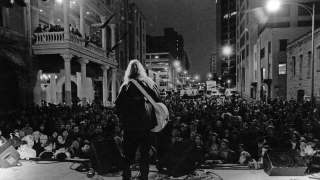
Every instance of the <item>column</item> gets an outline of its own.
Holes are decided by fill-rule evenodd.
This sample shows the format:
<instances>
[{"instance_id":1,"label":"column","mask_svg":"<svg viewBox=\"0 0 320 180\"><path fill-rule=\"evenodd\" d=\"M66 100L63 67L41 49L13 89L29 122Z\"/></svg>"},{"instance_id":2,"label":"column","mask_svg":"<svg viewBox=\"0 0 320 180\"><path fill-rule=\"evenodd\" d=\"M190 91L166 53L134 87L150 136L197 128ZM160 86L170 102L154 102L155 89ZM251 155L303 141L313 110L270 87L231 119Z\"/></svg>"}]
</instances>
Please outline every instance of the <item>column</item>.
<instances>
[{"instance_id":1,"label":"column","mask_svg":"<svg viewBox=\"0 0 320 180\"><path fill-rule=\"evenodd\" d=\"M63 8L64 24L64 40L68 40L70 39L69 24L69 15L70 9L69 4L70 6L70 1L68 0L64 0L63 3Z\"/></svg>"},{"instance_id":2,"label":"column","mask_svg":"<svg viewBox=\"0 0 320 180\"><path fill-rule=\"evenodd\" d=\"M108 86L108 72L109 66L101 66L101 68L103 71L103 103L106 107L106 103L108 100L108 89L109 91Z\"/></svg>"},{"instance_id":3,"label":"column","mask_svg":"<svg viewBox=\"0 0 320 180\"><path fill-rule=\"evenodd\" d=\"M71 71L70 62L73 56L72 54L67 53L65 54L61 54L62 58L63 56L64 61L65 77L65 100L66 106L71 106L72 99L71 98Z\"/></svg>"},{"instance_id":4,"label":"column","mask_svg":"<svg viewBox=\"0 0 320 180\"><path fill-rule=\"evenodd\" d=\"M39 70L37 74L37 79L36 84L33 91L34 95L34 103L37 105L41 106L41 82L40 75L42 74L42 70Z\"/></svg>"},{"instance_id":5,"label":"column","mask_svg":"<svg viewBox=\"0 0 320 180\"><path fill-rule=\"evenodd\" d=\"M112 102L115 102L116 98L116 77L117 69L115 68L113 69L112 70Z\"/></svg>"},{"instance_id":6,"label":"column","mask_svg":"<svg viewBox=\"0 0 320 180\"><path fill-rule=\"evenodd\" d=\"M107 47L107 32L106 28L103 28L102 31L102 47L105 51ZM107 18L106 16L102 16L101 18L100 16L102 23L102 24L106 22Z\"/></svg>"},{"instance_id":7,"label":"column","mask_svg":"<svg viewBox=\"0 0 320 180\"><path fill-rule=\"evenodd\" d=\"M80 6L80 28L79 30L82 35L82 36L85 40L84 24L85 21L84 16L84 0L80 0L79 2Z\"/></svg>"},{"instance_id":8,"label":"column","mask_svg":"<svg viewBox=\"0 0 320 180\"><path fill-rule=\"evenodd\" d=\"M77 29L78 29L80 33L80 20L75 20L76 28Z\"/></svg>"},{"instance_id":9,"label":"column","mask_svg":"<svg viewBox=\"0 0 320 180\"><path fill-rule=\"evenodd\" d=\"M31 13L30 11L31 15L31 28L32 36L34 31L38 26L39 22L39 15L38 4L36 4L35 7L31 6L30 9L31 7Z\"/></svg>"},{"instance_id":10,"label":"column","mask_svg":"<svg viewBox=\"0 0 320 180\"><path fill-rule=\"evenodd\" d=\"M57 104L56 93L56 75L55 73L51 73L49 76L50 80L50 96L51 100L50 102L54 104Z\"/></svg>"},{"instance_id":11,"label":"column","mask_svg":"<svg viewBox=\"0 0 320 180\"><path fill-rule=\"evenodd\" d=\"M50 5L49 8L49 26L50 24L54 25L54 13L55 3L54 3Z\"/></svg>"},{"instance_id":12,"label":"column","mask_svg":"<svg viewBox=\"0 0 320 180\"><path fill-rule=\"evenodd\" d=\"M81 93L79 94L81 94L80 98L81 96L82 105L85 106L87 102L87 95L86 90L87 86L86 81L86 64L89 63L89 60L81 58L77 61L81 64Z\"/></svg>"},{"instance_id":13,"label":"column","mask_svg":"<svg viewBox=\"0 0 320 180\"><path fill-rule=\"evenodd\" d=\"M111 46L113 47L116 43L116 38L115 31L116 25L115 24L111 24L110 26L109 24L111 31Z\"/></svg>"}]
</instances>

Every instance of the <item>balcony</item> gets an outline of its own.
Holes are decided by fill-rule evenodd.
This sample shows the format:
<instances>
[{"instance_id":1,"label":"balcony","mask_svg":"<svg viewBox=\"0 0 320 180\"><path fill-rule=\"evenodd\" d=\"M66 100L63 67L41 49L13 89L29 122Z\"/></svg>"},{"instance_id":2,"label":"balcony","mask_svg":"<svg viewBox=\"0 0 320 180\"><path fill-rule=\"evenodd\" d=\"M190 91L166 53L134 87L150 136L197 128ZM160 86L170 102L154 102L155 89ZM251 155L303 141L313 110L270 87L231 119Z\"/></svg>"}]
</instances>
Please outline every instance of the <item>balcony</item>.
<instances>
[{"instance_id":1,"label":"balcony","mask_svg":"<svg viewBox=\"0 0 320 180\"><path fill-rule=\"evenodd\" d=\"M35 55L54 54L58 54L69 53L76 56L84 58L96 63L101 64L108 64L109 66L116 67L117 63L115 59L115 53L110 53L107 57L107 51L91 43L89 43L85 48L85 40L73 34L70 34L70 40L64 40L64 32L45 32L43 33L35 33L36 40L33 46L34 53Z\"/></svg>"}]
</instances>

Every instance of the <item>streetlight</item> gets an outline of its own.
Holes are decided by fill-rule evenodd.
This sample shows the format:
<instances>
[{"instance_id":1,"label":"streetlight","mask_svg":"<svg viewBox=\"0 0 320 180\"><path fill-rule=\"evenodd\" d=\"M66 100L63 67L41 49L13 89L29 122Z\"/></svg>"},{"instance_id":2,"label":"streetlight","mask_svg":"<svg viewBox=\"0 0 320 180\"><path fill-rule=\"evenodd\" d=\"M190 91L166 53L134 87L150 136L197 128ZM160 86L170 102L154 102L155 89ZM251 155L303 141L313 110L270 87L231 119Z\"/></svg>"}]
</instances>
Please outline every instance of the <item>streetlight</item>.
<instances>
[{"instance_id":1,"label":"streetlight","mask_svg":"<svg viewBox=\"0 0 320 180\"><path fill-rule=\"evenodd\" d=\"M227 80L228 85L228 89L230 89L230 86L231 80Z\"/></svg>"},{"instance_id":2,"label":"streetlight","mask_svg":"<svg viewBox=\"0 0 320 180\"><path fill-rule=\"evenodd\" d=\"M311 74L312 72L311 79L311 107L314 107L314 35L315 11L315 4L313 1L313 7L311 8L305 5L294 3L281 3L280 1L276 0L269 0L267 4L267 9L270 11L277 11L280 7L281 4L290 4L299 6L307 10L310 14L312 18L312 39L311 37L312 43L312 50L311 67Z\"/></svg>"}]
</instances>

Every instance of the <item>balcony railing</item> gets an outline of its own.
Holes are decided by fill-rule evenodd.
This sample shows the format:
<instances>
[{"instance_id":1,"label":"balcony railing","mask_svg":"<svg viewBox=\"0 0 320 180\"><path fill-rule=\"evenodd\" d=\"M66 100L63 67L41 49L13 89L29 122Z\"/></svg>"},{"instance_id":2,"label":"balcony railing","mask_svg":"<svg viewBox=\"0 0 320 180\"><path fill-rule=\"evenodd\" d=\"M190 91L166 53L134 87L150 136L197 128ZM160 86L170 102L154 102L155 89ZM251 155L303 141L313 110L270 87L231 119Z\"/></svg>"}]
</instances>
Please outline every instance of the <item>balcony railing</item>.
<instances>
[{"instance_id":1,"label":"balcony railing","mask_svg":"<svg viewBox=\"0 0 320 180\"><path fill-rule=\"evenodd\" d=\"M36 39L35 45L54 44L65 43L64 36L64 32L46 32L42 33L35 33ZM69 42L71 42L76 45L80 47L85 48L98 55L105 57L107 57L107 51L98 46L95 45L91 43L88 43L86 47L85 42L85 40L75 35L70 33L70 38ZM113 59L115 59L115 55L114 53L110 53L108 57L108 58Z\"/></svg>"}]
</instances>

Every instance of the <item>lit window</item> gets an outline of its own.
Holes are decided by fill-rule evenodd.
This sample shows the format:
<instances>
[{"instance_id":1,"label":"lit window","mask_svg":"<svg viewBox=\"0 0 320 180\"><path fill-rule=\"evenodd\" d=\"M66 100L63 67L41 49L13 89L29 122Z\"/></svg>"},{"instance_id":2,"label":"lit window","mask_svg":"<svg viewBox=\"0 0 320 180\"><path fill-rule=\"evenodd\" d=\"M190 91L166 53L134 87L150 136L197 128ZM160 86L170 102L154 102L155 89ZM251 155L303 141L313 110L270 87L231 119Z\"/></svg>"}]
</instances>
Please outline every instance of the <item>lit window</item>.
<instances>
[{"instance_id":1,"label":"lit window","mask_svg":"<svg viewBox=\"0 0 320 180\"><path fill-rule=\"evenodd\" d=\"M286 74L286 64L284 63L280 64L279 65L279 74Z\"/></svg>"},{"instance_id":2,"label":"lit window","mask_svg":"<svg viewBox=\"0 0 320 180\"><path fill-rule=\"evenodd\" d=\"M159 58L159 56L155 56L155 58Z\"/></svg>"},{"instance_id":3,"label":"lit window","mask_svg":"<svg viewBox=\"0 0 320 180\"><path fill-rule=\"evenodd\" d=\"M225 14L223 18L226 19L228 19L229 18L229 14Z\"/></svg>"},{"instance_id":4,"label":"lit window","mask_svg":"<svg viewBox=\"0 0 320 180\"><path fill-rule=\"evenodd\" d=\"M233 16L237 14L237 12L233 12L229 15L232 16Z\"/></svg>"}]
</instances>

